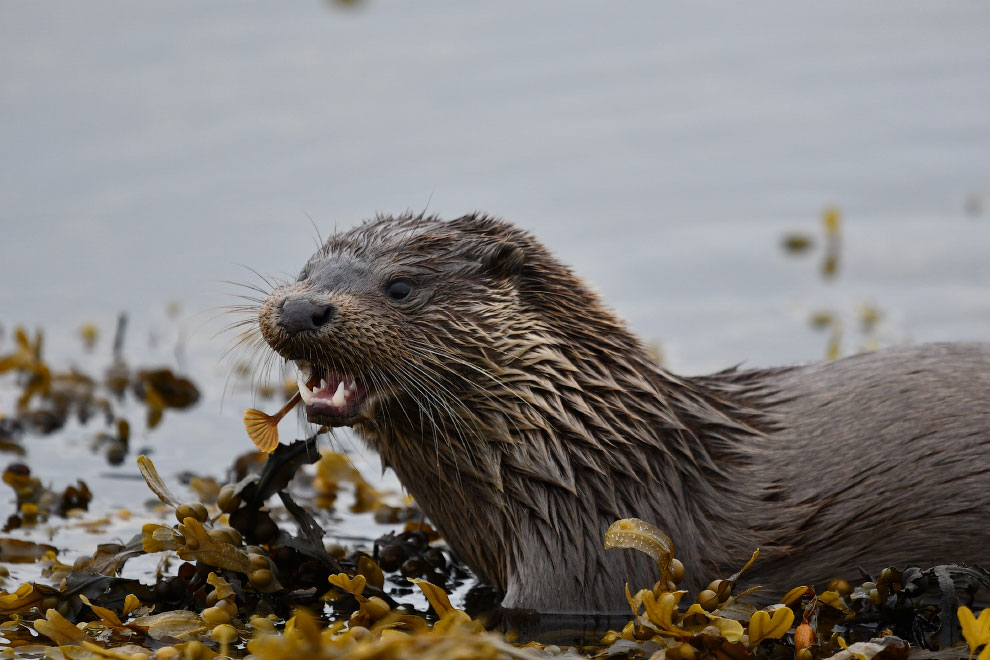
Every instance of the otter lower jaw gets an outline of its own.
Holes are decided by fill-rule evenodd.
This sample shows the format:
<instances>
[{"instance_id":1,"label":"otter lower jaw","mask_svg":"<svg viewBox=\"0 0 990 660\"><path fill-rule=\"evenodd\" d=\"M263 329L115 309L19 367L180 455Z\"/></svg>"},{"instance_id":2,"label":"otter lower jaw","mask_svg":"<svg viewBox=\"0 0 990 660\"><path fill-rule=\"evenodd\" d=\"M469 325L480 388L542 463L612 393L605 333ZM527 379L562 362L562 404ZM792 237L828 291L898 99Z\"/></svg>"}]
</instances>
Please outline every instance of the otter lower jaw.
<instances>
[{"instance_id":1,"label":"otter lower jaw","mask_svg":"<svg viewBox=\"0 0 990 660\"><path fill-rule=\"evenodd\" d=\"M329 426L350 426L366 417L370 401L368 389L360 379L339 374L299 359L296 364L298 370L297 383L300 394L304 402L308 421Z\"/></svg>"}]
</instances>

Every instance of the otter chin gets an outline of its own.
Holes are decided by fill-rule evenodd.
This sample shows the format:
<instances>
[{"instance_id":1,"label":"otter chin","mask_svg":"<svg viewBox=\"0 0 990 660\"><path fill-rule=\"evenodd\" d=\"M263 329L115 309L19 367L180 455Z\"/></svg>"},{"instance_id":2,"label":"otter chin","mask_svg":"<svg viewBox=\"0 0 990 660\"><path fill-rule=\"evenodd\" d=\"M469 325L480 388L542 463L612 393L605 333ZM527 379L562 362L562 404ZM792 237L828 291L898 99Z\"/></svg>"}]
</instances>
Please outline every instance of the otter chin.
<instances>
[{"instance_id":1,"label":"otter chin","mask_svg":"<svg viewBox=\"0 0 990 660\"><path fill-rule=\"evenodd\" d=\"M497 218L474 214L448 221L419 215L381 216L328 238L293 281L273 289L259 310L260 331L273 350L296 364L308 421L329 426L351 426L396 474L460 559L503 594L503 606L549 613L627 612L624 587L649 587L659 578L655 562L639 552L603 549L603 534L616 519L638 517L668 533L686 570L685 587L695 589L734 572L759 548L761 558L742 578L775 603L786 588L911 563L990 563L990 344L933 344L893 348L833 361L765 369L732 369L700 377L679 376L654 363L640 342L592 290L529 233Z\"/></svg>"}]
</instances>

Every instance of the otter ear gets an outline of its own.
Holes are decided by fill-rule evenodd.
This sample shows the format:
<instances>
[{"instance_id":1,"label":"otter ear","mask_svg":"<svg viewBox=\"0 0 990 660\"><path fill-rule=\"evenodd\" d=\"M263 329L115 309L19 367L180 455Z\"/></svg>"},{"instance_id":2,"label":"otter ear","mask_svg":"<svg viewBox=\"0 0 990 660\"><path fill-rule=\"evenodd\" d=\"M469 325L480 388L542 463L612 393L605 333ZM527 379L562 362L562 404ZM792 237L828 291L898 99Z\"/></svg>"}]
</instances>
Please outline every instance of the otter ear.
<instances>
[{"instance_id":1,"label":"otter ear","mask_svg":"<svg viewBox=\"0 0 990 660\"><path fill-rule=\"evenodd\" d=\"M478 260L486 271L496 278L515 279L521 274L525 263L525 253L520 247L505 241L491 241L480 246Z\"/></svg>"}]
</instances>

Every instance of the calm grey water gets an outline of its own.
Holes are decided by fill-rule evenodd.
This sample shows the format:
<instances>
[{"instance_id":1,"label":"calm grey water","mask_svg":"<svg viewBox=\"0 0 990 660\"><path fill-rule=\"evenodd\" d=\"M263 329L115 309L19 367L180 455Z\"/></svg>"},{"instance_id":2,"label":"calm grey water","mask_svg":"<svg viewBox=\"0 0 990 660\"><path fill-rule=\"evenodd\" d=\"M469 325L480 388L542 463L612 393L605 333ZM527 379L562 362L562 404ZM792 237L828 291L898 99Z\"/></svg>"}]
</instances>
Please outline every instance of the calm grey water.
<instances>
[{"instance_id":1,"label":"calm grey water","mask_svg":"<svg viewBox=\"0 0 990 660\"><path fill-rule=\"evenodd\" d=\"M826 338L807 324L813 309L833 309L844 319L846 354L871 341L856 330L858 306L871 301L885 312L875 343L990 338L990 9L986 2L664 3L368 1L351 10L320 2L150 2L137 5L90 0L0 3L0 321L7 329L0 353L9 350L9 329L17 324L47 328L47 357L58 366L80 360L75 327L95 320L108 335L119 310L132 316L127 355L134 361L176 364L174 345L182 344L182 367L203 385L206 397L194 412L172 415L160 431L135 430L166 474L190 467L218 476L247 445L238 419L251 394L233 386L220 404L226 370L216 364L229 338L216 337L210 309L230 302L223 280L258 281L238 263L275 275L296 272L313 248L314 223L325 233L376 213L424 209L450 217L480 208L527 226L592 283L643 337L661 341L670 367L695 373L741 362L760 365L821 358ZM135 473L132 462L113 470L88 448L93 429L73 427L57 436L32 440L28 462L59 486L82 474L105 509L146 496L140 485L109 477ZM839 278L825 283L819 275L820 252L792 259L779 248L784 232L820 233L820 214L828 203L844 213ZM185 315L173 322L163 312L172 299L181 302ZM105 335L91 366L106 364L109 348Z\"/></svg>"}]
</instances>

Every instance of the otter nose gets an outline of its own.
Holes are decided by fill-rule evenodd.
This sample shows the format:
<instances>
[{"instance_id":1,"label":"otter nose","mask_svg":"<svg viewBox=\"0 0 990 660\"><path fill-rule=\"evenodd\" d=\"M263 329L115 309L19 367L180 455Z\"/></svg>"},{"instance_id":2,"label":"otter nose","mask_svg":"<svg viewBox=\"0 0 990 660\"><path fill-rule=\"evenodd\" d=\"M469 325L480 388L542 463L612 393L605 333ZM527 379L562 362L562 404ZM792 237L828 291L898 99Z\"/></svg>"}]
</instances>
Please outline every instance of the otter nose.
<instances>
[{"instance_id":1,"label":"otter nose","mask_svg":"<svg viewBox=\"0 0 990 660\"><path fill-rule=\"evenodd\" d=\"M306 299L290 299L283 302L279 323L291 336L306 330L315 330L329 322L333 315L333 307L329 305L318 305Z\"/></svg>"}]
</instances>

